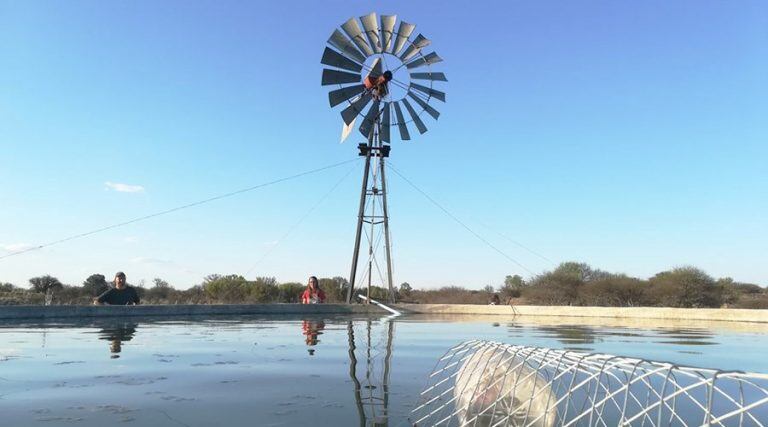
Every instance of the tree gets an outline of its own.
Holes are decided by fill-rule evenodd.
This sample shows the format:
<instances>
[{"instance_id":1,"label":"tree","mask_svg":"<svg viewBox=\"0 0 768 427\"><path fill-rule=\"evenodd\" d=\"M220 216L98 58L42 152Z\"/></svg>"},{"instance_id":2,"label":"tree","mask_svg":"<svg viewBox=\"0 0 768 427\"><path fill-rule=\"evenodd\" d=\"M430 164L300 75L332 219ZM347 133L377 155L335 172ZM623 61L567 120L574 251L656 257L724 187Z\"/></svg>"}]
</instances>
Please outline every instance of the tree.
<instances>
[{"instance_id":1,"label":"tree","mask_svg":"<svg viewBox=\"0 0 768 427\"><path fill-rule=\"evenodd\" d=\"M493 286L489 284L489 285L484 286L482 290L486 293L491 294L495 293L495 290Z\"/></svg>"},{"instance_id":2,"label":"tree","mask_svg":"<svg viewBox=\"0 0 768 427\"><path fill-rule=\"evenodd\" d=\"M0 292L10 292L14 291L15 287L14 285L10 283L0 282Z\"/></svg>"},{"instance_id":3,"label":"tree","mask_svg":"<svg viewBox=\"0 0 768 427\"><path fill-rule=\"evenodd\" d=\"M105 276L101 274L92 274L84 281L82 286L86 293L90 296L97 296L109 289L109 283L105 280Z\"/></svg>"},{"instance_id":4,"label":"tree","mask_svg":"<svg viewBox=\"0 0 768 427\"><path fill-rule=\"evenodd\" d=\"M273 302L279 295L279 290L277 284L277 280L273 277L258 277L252 282L247 282L246 286L249 288L249 295L254 302L264 303Z\"/></svg>"},{"instance_id":5,"label":"tree","mask_svg":"<svg viewBox=\"0 0 768 427\"><path fill-rule=\"evenodd\" d=\"M514 298L520 297L522 291L526 284L522 277L518 275L511 276L507 275L504 281L504 285L500 287L499 291L505 299Z\"/></svg>"},{"instance_id":6,"label":"tree","mask_svg":"<svg viewBox=\"0 0 768 427\"><path fill-rule=\"evenodd\" d=\"M652 304L648 283L639 279L629 277L623 274L619 274L611 277L598 279L584 284L579 290L579 299L581 305L594 306L625 306L630 307L648 305Z\"/></svg>"},{"instance_id":7,"label":"tree","mask_svg":"<svg viewBox=\"0 0 768 427\"><path fill-rule=\"evenodd\" d=\"M399 286L398 293L402 296L407 298L410 297L413 290L411 286L408 282L404 282Z\"/></svg>"},{"instance_id":8,"label":"tree","mask_svg":"<svg viewBox=\"0 0 768 427\"><path fill-rule=\"evenodd\" d=\"M283 283L278 285L279 302L288 303L299 303L301 296L304 291L305 287L302 283L294 282L289 282L287 283Z\"/></svg>"},{"instance_id":9,"label":"tree","mask_svg":"<svg viewBox=\"0 0 768 427\"><path fill-rule=\"evenodd\" d=\"M29 282L32 287L33 291L39 293L47 293L56 289L60 289L64 286L58 279L49 275L44 276L29 278Z\"/></svg>"},{"instance_id":10,"label":"tree","mask_svg":"<svg viewBox=\"0 0 768 427\"><path fill-rule=\"evenodd\" d=\"M659 273L649 280L653 293L653 297L657 299L656 304L661 306L691 308L710 307L721 307L723 294L722 287L716 285L715 280L700 269L693 267L680 267L672 270Z\"/></svg>"},{"instance_id":11,"label":"tree","mask_svg":"<svg viewBox=\"0 0 768 427\"><path fill-rule=\"evenodd\" d=\"M203 288L206 295L215 301L219 302L234 303L241 303L246 299L248 291L246 279L242 276L238 275L230 275L226 276L216 275L209 275L204 279Z\"/></svg>"},{"instance_id":12,"label":"tree","mask_svg":"<svg viewBox=\"0 0 768 427\"><path fill-rule=\"evenodd\" d=\"M153 278L153 286L146 291L146 295L148 299L162 300L166 300L169 296L173 290L173 289L168 282L160 278Z\"/></svg>"},{"instance_id":13,"label":"tree","mask_svg":"<svg viewBox=\"0 0 768 427\"><path fill-rule=\"evenodd\" d=\"M568 262L560 264L557 268L552 271L546 272L537 276L531 280L530 285L525 292L525 296L533 302L550 305L572 305L576 303L578 298L578 290L585 282L585 278L592 276L592 268L583 263Z\"/></svg>"},{"instance_id":14,"label":"tree","mask_svg":"<svg viewBox=\"0 0 768 427\"><path fill-rule=\"evenodd\" d=\"M326 296L326 302L333 303L342 302L346 302L346 294L349 284L347 278L336 276L332 278L322 278L318 279L318 284L324 292Z\"/></svg>"}]
</instances>

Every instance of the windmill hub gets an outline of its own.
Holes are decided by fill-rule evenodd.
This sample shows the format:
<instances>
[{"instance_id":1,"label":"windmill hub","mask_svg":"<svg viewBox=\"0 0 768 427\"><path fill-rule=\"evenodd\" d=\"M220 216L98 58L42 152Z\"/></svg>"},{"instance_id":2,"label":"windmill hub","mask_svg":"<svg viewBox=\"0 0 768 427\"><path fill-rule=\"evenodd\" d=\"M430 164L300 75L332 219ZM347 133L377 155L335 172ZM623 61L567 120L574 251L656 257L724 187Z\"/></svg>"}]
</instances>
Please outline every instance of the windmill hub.
<instances>
[{"instance_id":1,"label":"windmill hub","mask_svg":"<svg viewBox=\"0 0 768 427\"><path fill-rule=\"evenodd\" d=\"M423 35L415 32L416 25L400 20L399 24L395 15L383 15L379 18L375 13L358 18L351 18L331 33L320 62L329 67L323 70L321 84L325 86L336 86L328 95L330 107L344 106L341 115L345 125L349 127L356 126L365 138L377 129L379 142L386 144L390 142L390 127L396 127L401 140L410 140L413 126L421 135L428 130L423 118L430 116L436 120L441 115L435 107L435 101L446 102L445 92L437 88L448 80L443 72L434 71L432 67L444 61L435 51L427 52L432 42ZM386 69L393 75L383 92L379 86L370 84L369 78L382 76Z\"/></svg>"}]
</instances>

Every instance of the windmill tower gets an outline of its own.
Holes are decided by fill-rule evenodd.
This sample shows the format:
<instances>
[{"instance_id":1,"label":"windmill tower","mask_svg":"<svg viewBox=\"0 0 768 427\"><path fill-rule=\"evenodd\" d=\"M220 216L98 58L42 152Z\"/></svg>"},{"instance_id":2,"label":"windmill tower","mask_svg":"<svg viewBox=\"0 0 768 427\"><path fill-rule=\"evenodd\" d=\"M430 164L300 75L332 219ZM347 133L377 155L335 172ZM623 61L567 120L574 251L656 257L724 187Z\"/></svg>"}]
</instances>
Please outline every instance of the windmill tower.
<instances>
[{"instance_id":1,"label":"windmill tower","mask_svg":"<svg viewBox=\"0 0 768 427\"><path fill-rule=\"evenodd\" d=\"M433 87L447 80L443 72L432 72L432 66L443 61L435 52L425 53L425 49L430 45L430 40L420 34L414 36L415 25L400 20L396 33L397 16L382 15L380 20L374 12L359 19L351 18L332 32L320 62L330 68L324 68L322 74L322 85L338 87L328 93L330 107L343 106L341 113L344 125L342 140L351 133L360 117L359 131L367 141L358 145L359 153L365 160L347 302L352 302L357 283L367 283L369 296L375 270L389 289L389 301L394 302L389 224L385 170L385 160L391 153L391 126L397 126L401 141L411 140L408 123L422 134L428 131L421 117L425 112L436 120L440 114L430 103L434 98L445 103L445 93ZM358 275L360 248L363 233L368 239L368 263L361 279ZM376 255L379 251L381 239L383 235L386 270L381 269Z\"/></svg>"}]
</instances>

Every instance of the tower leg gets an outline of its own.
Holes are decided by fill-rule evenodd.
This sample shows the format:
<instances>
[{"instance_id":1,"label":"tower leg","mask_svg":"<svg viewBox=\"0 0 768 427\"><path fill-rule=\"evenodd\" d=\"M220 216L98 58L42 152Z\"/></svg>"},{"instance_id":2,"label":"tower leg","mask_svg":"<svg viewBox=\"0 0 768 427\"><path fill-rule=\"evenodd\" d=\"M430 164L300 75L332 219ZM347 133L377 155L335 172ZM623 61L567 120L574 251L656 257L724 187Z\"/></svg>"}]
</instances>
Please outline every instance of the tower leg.
<instances>
[{"instance_id":1,"label":"tower leg","mask_svg":"<svg viewBox=\"0 0 768 427\"><path fill-rule=\"evenodd\" d=\"M385 171L385 157L382 156L379 160L381 181L383 217L385 245L387 265L387 274L389 294L389 303L395 303L395 295L393 285L390 240L389 225L388 220L387 193Z\"/></svg>"}]
</instances>

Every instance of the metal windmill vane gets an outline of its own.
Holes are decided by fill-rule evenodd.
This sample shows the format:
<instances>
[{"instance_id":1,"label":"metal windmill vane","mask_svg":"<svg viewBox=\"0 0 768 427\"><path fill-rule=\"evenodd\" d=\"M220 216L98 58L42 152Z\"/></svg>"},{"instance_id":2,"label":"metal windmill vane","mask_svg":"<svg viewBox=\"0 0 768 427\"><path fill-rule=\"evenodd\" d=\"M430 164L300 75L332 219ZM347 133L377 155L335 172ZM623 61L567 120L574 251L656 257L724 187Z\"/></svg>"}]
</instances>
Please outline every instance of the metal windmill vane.
<instances>
[{"instance_id":1,"label":"metal windmill vane","mask_svg":"<svg viewBox=\"0 0 768 427\"><path fill-rule=\"evenodd\" d=\"M323 68L321 85L336 87L328 93L330 107L344 106L340 112L344 125L342 140L351 132L360 116L361 120L358 130L368 141L358 145L360 155L365 157L365 165L357 225L357 229L347 299L351 303L356 284L360 242L364 224L370 225L367 275L369 298L374 267L380 271L375 255L377 247L375 235L377 227L384 236L387 267L386 277L390 302L394 302L389 224L386 196L385 159L390 155L391 127L396 125L401 140L410 140L409 123L421 134L428 131L423 119L424 113L437 120L440 114L434 106L434 99L445 103L445 93L435 87L447 81L445 73L433 71L433 66L443 61L436 52L425 52L431 43L423 34L415 34L415 25L401 20L398 24L396 15L382 15L379 20L375 12L358 18L352 17L331 33L320 62L330 68Z\"/></svg>"}]
</instances>

